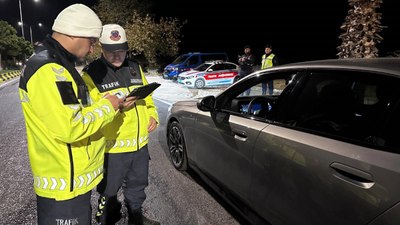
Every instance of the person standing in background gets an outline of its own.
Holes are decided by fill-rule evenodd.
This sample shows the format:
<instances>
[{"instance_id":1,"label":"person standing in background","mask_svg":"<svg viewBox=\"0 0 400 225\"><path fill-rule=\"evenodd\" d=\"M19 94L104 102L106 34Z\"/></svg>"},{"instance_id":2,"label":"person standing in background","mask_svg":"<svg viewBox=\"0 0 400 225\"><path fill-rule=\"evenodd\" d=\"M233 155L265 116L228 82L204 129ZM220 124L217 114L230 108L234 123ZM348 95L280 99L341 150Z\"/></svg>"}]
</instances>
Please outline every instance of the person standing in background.
<instances>
[{"instance_id":1,"label":"person standing in background","mask_svg":"<svg viewBox=\"0 0 400 225\"><path fill-rule=\"evenodd\" d=\"M245 45L244 48L244 54L239 56L238 58L238 62L240 69L239 73L240 79L244 78L245 77L253 72L253 68L255 61L255 57L251 52L251 46L249 45ZM246 96L247 95L250 95L251 88L245 91Z\"/></svg>"},{"instance_id":2,"label":"person standing in background","mask_svg":"<svg viewBox=\"0 0 400 225\"><path fill-rule=\"evenodd\" d=\"M20 78L19 87L20 100L25 120L29 156L37 202L37 224L42 225L76 224L83 225L90 225L92 220L91 207L91 191L100 181L103 177L103 166L106 141L100 129L112 121L123 101L116 96L108 94L94 103L90 98L87 87L75 67L75 62L82 59L89 53L93 51L93 46L100 36L102 29L102 23L93 10L83 4L74 4L61 11L55 20L52 29L54 34L46 37L41 46L37 46L36 52L27 62Z\"/></svg>"},{"instance_id":3,"label":"person standing in background","mask_svg":"<svg viewBox=\"0 0 400 225\"><path fill-rule=\"evenodd\" d=\"M128 45L125 29L116 24L108 24L103 26L103 30L100 40L102 51L102 56L88 65L83 71L83 77L89 88L90 94L94 99L101 99L105 93L109 92L118 95L124 100L124 110L107 126L102 130L107 140L107 144L104 167L105 177L99 185L97 190L100 194L98 209L96 216L101 225L113 225L121 219L121 204L117 198L118 190L122 187L125 202L128 209L128 224L133 225L156 225L161 224L144 216L142 210L142 205L146 198L145 189L148 185L149 156L148 147L149 134L158 127L158 114L151 95L143 99L137 100L133 97L124 98L135 88L148 83L139 64L127 59Z\"/></svg>"},{"instance_id":4,"label":"person standing in background","mask_svg":"<svg viewBox=\"0 0 400 225\"><path fill-rule=\"evenodd\" d=\"M272 46L268 44L266 45L265 46L265 53L262 57L261 64L261 69L263 69L270 68L270 67L278 65L278 61L277 58L273 52L272 54ZM273 80L270 80L272 81L262 83L262 95L266 95L266 94L268 90L269 95L273 95L273 88L274 90L273 84Z\"/></svg>"}]
</instances>

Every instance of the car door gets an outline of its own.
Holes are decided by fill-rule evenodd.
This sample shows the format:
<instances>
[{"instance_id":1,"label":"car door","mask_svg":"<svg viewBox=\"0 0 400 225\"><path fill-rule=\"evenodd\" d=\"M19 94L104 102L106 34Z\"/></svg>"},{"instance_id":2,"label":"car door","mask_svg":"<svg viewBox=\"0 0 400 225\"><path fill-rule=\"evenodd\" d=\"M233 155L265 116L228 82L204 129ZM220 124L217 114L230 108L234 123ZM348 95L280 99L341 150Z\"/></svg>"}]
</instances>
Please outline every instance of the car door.
<instances>
[{"instance_id":1,"label":"car door","mask_svg":"<svg viewBox=\"0 0 400 225\"><path fill-rule=\"evenodd\" d=\"M249 104L252 99L264 98L261 96L242 96L241 94L246 90L250 88L259 89L262 81L256 75L254 77L238 84L225 91L226 95L219 98L218 109L212 112L200 112L196 120L196 152L195 160L198 167L209 175L225 189L233 193L242 200L249 204L249 194L251 178L251 173L253 153L253 147L260 133L269 124L260 114L252 113ZM276 79L281 85L279 87L283 90L286 86L286 78L291 76L291 74L284 74L285 79ZM268 109L268 104L263 104L263 109L257 108L257 112ZM262 91L253 91L253 95ZM278 90L277 93L282 93Z\"/></svg>"},{"instance_id":2,"label":"car door","mask_svg":"<svg viewBox=\"0 0 400 225\"><path fill-rule=\"evenodd\" d=\"M217 85L219 81L219 76L221 72L220 70L220 66L219 64L215 64L209 67L205 72L204 77L206 86L210 86Z\"/></svg>"},{"instance_id":3,"label":"car door","mask_svg":"<svg viewBox=\"0 0 400 225\"><path fill-rule=\"evenodd\" d=\"M237 71L233 71L234 68L236 68L235 65L227 63L221 63L220 66L220 72L218 76L218 84L221 85L225 85L232 84L234 80L235 76L237 76L238 72Z\"/></svg>"},{"instance_id":4,"label":"car door","mask_svg":"<svg viewBox=\"0 0 400 225\"><path fill-rule=\"evenodd\" d=\"M260 132L266 125L265 123L240 116L234 115L224 112L213 112L210 117L210 112L200 112L196 120L195 154L195 159L196 165L224 190L228 193L234 193L234 195L247 202L248 197L248 192L251 178L250 174L251 172L250 167L253 147L256 139Z\"/></svg>"},{"instance_id":5,"label":"car door","mask_svg":"<svg viewBox=\"0 0 400 225\"><path fill-rule=\"evenodd\" d=\"M387 119L392 112L391 106L396 105L399 97L398 80L392 77L368 73L361 73L346 71L310 71L303 82L298 82L294 91L283 100L290 104L278 104L278 113L271 118L275 123L264 128L256 142L254 149L251 188L251 202L257 212L273 224L366 224L400 201L400 156L397 141L390 140L384 133L390 123ZM376 112L374 106L379 100L376 91L380 88L391 89L390 102ZM398 224L399 221L393 221L388 224Z\"/></svg>"}]
</instances>

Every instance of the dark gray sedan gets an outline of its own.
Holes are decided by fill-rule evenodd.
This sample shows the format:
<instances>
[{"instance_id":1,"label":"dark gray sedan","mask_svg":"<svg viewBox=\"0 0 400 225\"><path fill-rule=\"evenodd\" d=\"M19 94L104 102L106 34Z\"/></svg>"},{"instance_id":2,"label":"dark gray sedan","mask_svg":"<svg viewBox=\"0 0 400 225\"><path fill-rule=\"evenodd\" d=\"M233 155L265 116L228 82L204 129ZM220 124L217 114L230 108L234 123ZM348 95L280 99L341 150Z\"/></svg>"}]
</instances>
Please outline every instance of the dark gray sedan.
<instances>
[{"instance_id":1,"label":"dark gray sedan","mask_svg":"<svg viewBox=\"0 0 400 225\"><path fill-rule=\"evenodd\" d=\"M374 59L330 60L298 63L276 67L256 72L234 84L217 96L208 96L198 101L177 102L169 110L167 130L167 138L172 164L179 170L194 169L214 189L253 224L293 224L300 225L327 224L338 225L348 224L355 225L368 224L373 225L400 224L400 59L390 58ZM271 95L261 95L263 83L274 89Z\"/></svg>"}]
</instances>

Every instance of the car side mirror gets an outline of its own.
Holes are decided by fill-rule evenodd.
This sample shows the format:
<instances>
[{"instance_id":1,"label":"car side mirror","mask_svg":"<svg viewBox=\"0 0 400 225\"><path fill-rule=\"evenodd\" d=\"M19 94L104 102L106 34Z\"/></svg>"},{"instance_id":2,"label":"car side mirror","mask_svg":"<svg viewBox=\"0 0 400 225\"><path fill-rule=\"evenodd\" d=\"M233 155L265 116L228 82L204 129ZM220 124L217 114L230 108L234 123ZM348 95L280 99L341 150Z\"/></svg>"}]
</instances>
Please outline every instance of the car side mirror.
<instances>
[{"instance_id":1,"label":"car side mirror","mask_svg":"<svg viewBox=\"0 0 400 225\"><path fill-rule=\"evenodd\" d=\"M197 108L202 111L213 111L215 107L215 103L216 101L215 96L207 96L203 98L197 103Z\"/></svg>"},{"instance_id":2,"label":"car side mirror","mask_svg":"<svg viewBox=\"0 0 400 225\"><path fill-rule=\"evenodd\" d=\"M210 68L210 69L207 70L207 72L212 72L214 70Z\"/></svg>"}]
</instances>

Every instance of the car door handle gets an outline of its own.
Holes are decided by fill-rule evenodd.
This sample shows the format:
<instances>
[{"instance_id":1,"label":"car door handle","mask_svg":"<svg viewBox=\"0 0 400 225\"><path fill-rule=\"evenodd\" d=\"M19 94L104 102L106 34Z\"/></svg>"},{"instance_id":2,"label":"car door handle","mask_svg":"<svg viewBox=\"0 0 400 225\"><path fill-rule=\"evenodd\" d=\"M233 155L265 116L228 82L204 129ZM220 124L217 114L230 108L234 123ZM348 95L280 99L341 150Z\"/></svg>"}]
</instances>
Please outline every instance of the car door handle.
<instances>
[{"instance_id":1,"label":"car door handle","mask_svg":"<svg viewBox=\"0 0 400 225\"><path fill-rule=\"evenodd\" d=\"M375 183L371 174L368 173L358 169L346 165L341 163L335 162L330 165L330 167L335 171L333 175L333 176L339 179L349 183L355 185L364 189L368 189L372 187Z\"/></svg>"},{"instance_id":2,"label":"car door handle","mask_svg":"<svg viewBox=\"0 0 400 225\"><path fill-rule=\"evenodd\" d=\"M247 135L245 131L234 129L233 131L234 135L234 138L241 141L246 141L247 139Z\"/></svg>"}]
</instances>

